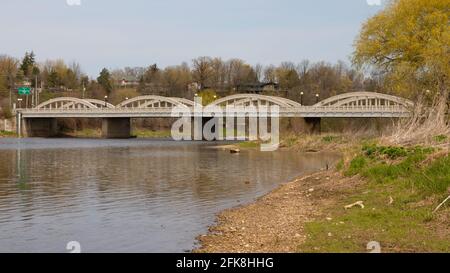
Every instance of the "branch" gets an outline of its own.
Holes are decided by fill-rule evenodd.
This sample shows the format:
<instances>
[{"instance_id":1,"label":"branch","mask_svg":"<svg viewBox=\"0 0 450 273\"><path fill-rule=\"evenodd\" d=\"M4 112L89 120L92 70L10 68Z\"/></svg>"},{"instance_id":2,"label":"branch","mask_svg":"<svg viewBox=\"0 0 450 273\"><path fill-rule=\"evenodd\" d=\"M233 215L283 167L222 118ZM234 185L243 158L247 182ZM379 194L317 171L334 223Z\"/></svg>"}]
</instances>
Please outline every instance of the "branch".
<instances>
[{"instance_id":1,"label":"branch","mask_svg":"<svg viewBox=\"0 0 450 273\"><path fill-rule=\"evenodd\" d=\"M450 196L448 196L437 208L432 212L435 213L449 200L450 200Z\"/></svg>"}]
</instances>

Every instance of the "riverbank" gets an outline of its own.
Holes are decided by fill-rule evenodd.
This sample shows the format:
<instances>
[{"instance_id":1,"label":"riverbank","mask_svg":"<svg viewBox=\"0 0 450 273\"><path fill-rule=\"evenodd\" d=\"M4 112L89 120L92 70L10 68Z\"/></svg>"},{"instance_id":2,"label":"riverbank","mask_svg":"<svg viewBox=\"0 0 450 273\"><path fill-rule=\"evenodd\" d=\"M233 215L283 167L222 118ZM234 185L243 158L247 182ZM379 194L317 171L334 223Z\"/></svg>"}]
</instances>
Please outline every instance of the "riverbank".
<instances>
[{"instance_id":1,"label":"riverbank","mask_svg":"<svg viewBox=\"0 0 450 273\"><path fill-rule=\"evenodd\" d=\"M328 137L315 137L316 148L325 149L331 145L343 152L344 158L334 169L299 178L284 185L249 205L228 210L219 214L216 225L210 228L210 232L198 238L201 246L196 252L367 252L367 243L374 241L379 242L382 252L450 252L450 204L444 203L434 214L433 212L450 193L450 159L447 145L441 143L439 148L401 147L387 147L377 144L375 140L357 140L345 137L332 139ZM305 150L306 149L292 144L291 149Z\"/></svg>"},{"instance_id":2,"label":"riverbank","mask_svg":"<svg viewBox=\"0 0 450 273\"><path fill-rule=\"evenodd\" d=\"M0 138L6 138L17 137L17 134L13 132L5 131L0 131Z\"/></svg>"},{"instance_id":3,"label":"riverbank","mask_svg":"<svg viewBox=\"0 0 450 273\"><path fill-rule=\"evenodd\" d=\"M169 138L171 137L171 131L169 130L160 130L156 131L145 129L134 129L131 134L132 137L141 138L152 138L156 139ZM69 131L63 132L64 137L65 136L83 138L101 138L102 133L100 129L94 129L86 128L86 129L74 131Z\"/></svg>"}]
</instances>

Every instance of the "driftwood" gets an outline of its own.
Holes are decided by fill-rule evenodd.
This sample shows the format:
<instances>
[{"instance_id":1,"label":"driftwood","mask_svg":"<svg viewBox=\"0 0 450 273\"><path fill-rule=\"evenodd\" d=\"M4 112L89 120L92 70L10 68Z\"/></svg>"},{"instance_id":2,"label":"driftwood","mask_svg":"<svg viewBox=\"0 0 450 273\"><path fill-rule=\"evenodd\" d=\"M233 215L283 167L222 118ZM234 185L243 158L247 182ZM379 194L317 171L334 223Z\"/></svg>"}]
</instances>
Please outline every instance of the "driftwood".
<instances>
[{"instance_id":1,"label":"driftwood","mask_svg":"<svg viewBox=\"0 0 450 273\"><path fill-rule=\"evenodd\" d=\"M449 196L440 204L439 205L433 212L434 213L436 213L446 202L450 200L450 196Z\"/></svg>"},{"instance_id":2,"label":"driftwood","mask_svg":"<svg viewBox=\"0 0 450 273\"><path fill-rule=\"evenodd\" d=\"M365 207L363 201L359 201L357 202L356 202L352 204L348 205L343 208L347 209L345 210L350 209L356 206L360 206L363 210Z\"/></svg>"}]
</instances>

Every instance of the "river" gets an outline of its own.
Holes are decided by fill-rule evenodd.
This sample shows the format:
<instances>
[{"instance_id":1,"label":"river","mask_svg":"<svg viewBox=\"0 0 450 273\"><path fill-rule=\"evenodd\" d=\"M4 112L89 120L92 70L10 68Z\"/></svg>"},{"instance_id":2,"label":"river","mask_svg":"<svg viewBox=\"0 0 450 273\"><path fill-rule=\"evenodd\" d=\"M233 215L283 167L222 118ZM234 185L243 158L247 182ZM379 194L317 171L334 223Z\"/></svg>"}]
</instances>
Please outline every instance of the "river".
<instances>
[{"instance_id":1,"label":"river","mask_svg":"<svg viewBox=\"0 0 450 273\"><path fill-rule=\"evenodd\" d=\"M82 252L186 252L195 247L196 237L207 232L208 226L214 224L215 214L222 210L247 203L301 174L318 170L337 160L338 156L333 154L303 154L291 151L262 152L254 150L235 154L219 149L211 149L212 143L138 139L124 140L78 139L0 139L0 252L50 252L65 253L67 242L74 241L80 242Z\"/></svg>"}]
</instances>

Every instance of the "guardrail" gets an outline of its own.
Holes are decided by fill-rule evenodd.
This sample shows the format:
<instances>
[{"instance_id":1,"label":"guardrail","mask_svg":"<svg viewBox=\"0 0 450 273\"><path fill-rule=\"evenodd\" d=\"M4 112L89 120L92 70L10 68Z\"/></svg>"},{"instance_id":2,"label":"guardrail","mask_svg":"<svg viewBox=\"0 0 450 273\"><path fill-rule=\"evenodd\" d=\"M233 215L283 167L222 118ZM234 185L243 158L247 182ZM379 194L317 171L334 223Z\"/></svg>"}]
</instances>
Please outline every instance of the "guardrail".
<instances>
[{"instance_id":1,"label":"guardrail","mask_svg":"<svg viewBox=\"0 0 450 273\"><path fill-rule=\"evenodd\" d=\"M240 116L250 114L255 115L274 116L276 115L288 117L345 117L405 117L409 116L411 112L403 106L389 105L391 106L345 106L341 107L325 106L308 106L300 107L278 108L280 110L275 112L270 112L267 107L255 108L238 107L232 108L229 114L226 107L212 108L203 108L186 107L181 113L174 108L99 108L93 109L87 108L43 109L15 109L19 113L24 117L114 117L165 117L190 116L232 116L231 112Z\"/></svg>"}]
</instances>

